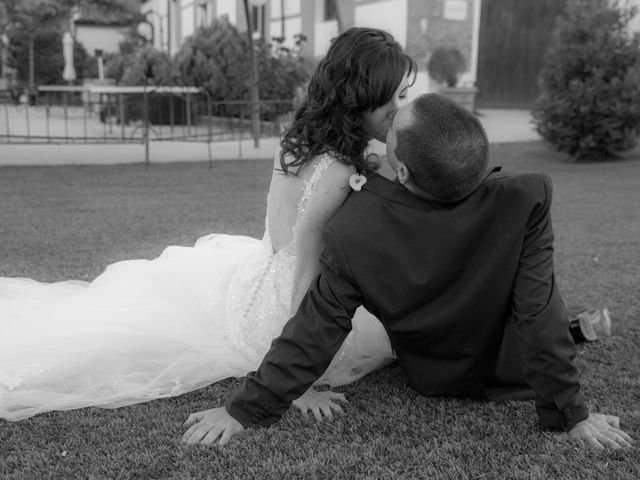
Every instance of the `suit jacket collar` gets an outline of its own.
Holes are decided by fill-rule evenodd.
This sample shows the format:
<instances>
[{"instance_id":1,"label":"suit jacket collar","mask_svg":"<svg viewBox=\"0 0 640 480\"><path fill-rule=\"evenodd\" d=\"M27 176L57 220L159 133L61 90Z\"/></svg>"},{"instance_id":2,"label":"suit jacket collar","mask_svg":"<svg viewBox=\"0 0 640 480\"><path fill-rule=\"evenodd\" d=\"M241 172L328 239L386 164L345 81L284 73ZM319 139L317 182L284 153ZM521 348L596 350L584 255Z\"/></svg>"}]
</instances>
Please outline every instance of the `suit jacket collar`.
<instances>
[{"instance_id":1,"label":"suit jacket collar","mask_svg":"<svg viewBox=\"0 0 640 480\"><path fill-rule=\"evenodd\" d=\"M399 183L388 179L380 175L373 173L367 177L367 181L362 188L373 194L384 198L392 202L402 204L410 207L422 209L430 209L432 208L430 203L414 195L407 189ZM357 191L353 193L357 195Z\"/></svg>"},{"instance_id":2,"label":"suit jacket collar","mask_svg":"<svg viewBox=\"0 0 640 480\"><path fill-rule=\"evenodd\" d=\"M468 196L458 202L446 204L422 199L410 192L407 188L396 182L374 173L368 176L365 184L363 188L373 194L384 198L390 201L411 207L426 210L445 209L464 201ZM484 183L490 175L501 170L502 167L493 167L487 174L480 185Z\"/></svg>"}]
</instances>

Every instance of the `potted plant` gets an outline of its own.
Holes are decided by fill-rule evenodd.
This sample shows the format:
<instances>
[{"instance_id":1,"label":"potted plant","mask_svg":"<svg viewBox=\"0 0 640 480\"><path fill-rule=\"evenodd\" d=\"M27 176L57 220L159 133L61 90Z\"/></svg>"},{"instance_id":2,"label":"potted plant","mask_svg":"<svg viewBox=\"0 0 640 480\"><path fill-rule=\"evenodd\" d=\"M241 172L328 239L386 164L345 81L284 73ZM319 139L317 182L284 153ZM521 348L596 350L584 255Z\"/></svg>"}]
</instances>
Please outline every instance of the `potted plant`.
<instances>
[{"instance_id":1,"label":"potted plant","mask_svg":"<svg viewBox=\"0 0 640 480\"><path fill-rule=\"evenodd\" d=\"M464 57L460 51L454 47L437 47L432 53L427 65L428 73L431 79L441 84L439 93L455 101L471 111L475 110L475 96L477 92L477 88L473 86L459 86L458 83L460 74L465 71L466 66Z\"/></svg>"}]
</instances>

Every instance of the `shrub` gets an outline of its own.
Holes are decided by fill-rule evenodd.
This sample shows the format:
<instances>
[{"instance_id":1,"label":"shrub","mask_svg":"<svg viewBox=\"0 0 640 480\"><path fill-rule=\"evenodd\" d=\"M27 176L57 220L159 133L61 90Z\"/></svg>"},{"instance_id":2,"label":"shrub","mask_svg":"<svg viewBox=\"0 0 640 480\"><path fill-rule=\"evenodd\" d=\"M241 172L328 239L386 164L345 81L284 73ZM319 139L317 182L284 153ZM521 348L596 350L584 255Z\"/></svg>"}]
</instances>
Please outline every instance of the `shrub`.
<instances>
[{"instance_id":1,"label":"shrub","mask_svg":"<svg viewBox=\"0 0 640 480\"><path fill-rule=\"evenodd\" d=\"M163 85L167 86L176 84L175 75L171 60L167 54L159 51L148 45L139 43L134 37L120 43L120 52L116 54L108 54L104 57L105 71L105 77L114 79L118 85L143 85L146 74L149 84Z\"/></svg>"},{"instance_id":2,"label":"shrub","mask_svg":"<svg viewBox=\"0 0 640 480\"><path fill-rule=\"evenodd\" d=\"M104 58L106 78L114 79L118 86L140 86L144 84L146 78L148 85L156 85L169 86L176 85L175 74L171 60L167 54L159 51L136 38L132 37L120 43L120 52L116 54L107 54ZM168 109L163 106L172 101L181 110L172 118L176 125L186 121L183 114L183 99L155 94L149 97L149 117L152 124L168 124L172 119L168 113L160 114ZM125 123L143 118L143 96L130 94L125 96L124 105ZM107 116L116 115L117 106L113 104L103 106L100 119L104 122Z\"/></svg>"},{"instance_id":3,"label":"shrub","mask_svg":"<svg viewBox=\"0 0 640 480\"><path fill-rule=\"evenodd\" d=\"M461 52L456 47L438 47L432 53L427 65L428 74L434 80L440 83L444 83L451 87L456 87L460 73L464 72L466 66L464 58Z\"/></svg>"},{"instance_id":4,"label":"shrub","mask_svg":"<svg viewBox=\"0 0 640 480\"><path fill-rule=\"evenodd\" d=\"M186 39L175 57L176 67L179 72L183 82L188 85L203 87L214 101L235 100L249 99L250 68L247 41L241 33L223 17L210 26L198 29L196 33Z\"/></svg>"},{"instance_id":5,"label":"shrub","mask_svg":"<svg viewBox=\"0 0 640 480\"><path fill-rule=\"evenodd\" d=\"M545 55L539 81L541 93L532 110L535 127L541 136L557 150L568 154L576 160L611 159L632 148L637 142L640 131L640 35L629 33L628 25L636 10L632 8L622 8L605 0L570 0L565 12L557 21L552 42Z\"/></svg>"},{"instance_id":6,"label":"shrub","mask_svg":"<svg viewBox=\"0 0 640 480\"><path fill-rule=\"evenodd\" d=\"M259 46L258 55L260 99L264 100L283 101L278 103L266 104L261 107L261 115L263 119L270 120L291 110L297 106L295 101L299 88L306 84L309 77L309 64L294 51L282 46L283 39L274 37L274 44L263 43ZM299 48L301 42L305 41L306 37L298 34L296 43Z\"/></svg>"},{"instance_id":7,"label":"shrub","mask_svg":"<svg viewBox=\"0 0 640 480\"><path fill-rule=\"evenodd\" d=\"M159 51L148 45L145 46L135 51L135 53L127 57L120 84L125 85L142 85L146 76L150 84L170 86L175 84L172 62L167 54Z\"/></svg>"},{"instance_id":8,"label":"shrub","mask_svg":"<svg viewBox=\"0 0 640 480\"><path fill-rule=\"evenodd\" d=\"M250 97L251 70L248 41L245 34L240 32L223 17L211 26L202 28L184 42L175 59L177 69L184 84L205 88L213 101L248 101ZM292 100L296 87L304 83L308 77L303 59L294 52L261 42L257 45L256 53L259 70L259 87L261 100ZM220 106L215 113L222 115L248 117L247 106ZM290 109L290 105L286 106L276 104L260 108L262 119L270 119Z\"/></svg>"}]
</instances>

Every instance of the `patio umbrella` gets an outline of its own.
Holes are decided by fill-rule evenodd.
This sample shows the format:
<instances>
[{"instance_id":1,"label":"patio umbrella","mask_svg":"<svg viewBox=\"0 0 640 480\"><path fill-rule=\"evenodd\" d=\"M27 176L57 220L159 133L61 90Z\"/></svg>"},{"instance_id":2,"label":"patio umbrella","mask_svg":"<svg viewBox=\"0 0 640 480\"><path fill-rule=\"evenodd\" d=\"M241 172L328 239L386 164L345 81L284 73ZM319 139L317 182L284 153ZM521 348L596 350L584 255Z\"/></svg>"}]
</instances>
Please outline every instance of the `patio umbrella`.
<instances>
[{"instance_id":1,"label":"patio umbrella","mask_svg":"<svg viewBox=\"0 0 640 480\"><path fill-rule=\"evenodd\" d=\"M70 32L66 31L64 35L62 40L63 48L63 55L65 64L62 76L65 81L70 82L74 81L76 78L76 74L75 69L73 63L73 39Z\"/></svg>"}]
</instances>

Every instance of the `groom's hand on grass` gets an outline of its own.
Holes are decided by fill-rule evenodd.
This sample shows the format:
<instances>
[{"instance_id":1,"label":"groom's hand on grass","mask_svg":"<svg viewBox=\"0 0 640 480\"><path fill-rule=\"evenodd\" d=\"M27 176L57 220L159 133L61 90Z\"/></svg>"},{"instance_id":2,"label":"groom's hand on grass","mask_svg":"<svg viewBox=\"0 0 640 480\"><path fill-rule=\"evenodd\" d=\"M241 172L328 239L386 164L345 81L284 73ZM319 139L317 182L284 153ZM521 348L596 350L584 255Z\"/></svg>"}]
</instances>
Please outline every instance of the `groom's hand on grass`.
<instances>
[{"instance_id":1,"label":"groom's hand on grass","mask_svg":"<svg viewBox=\"0 0 640 480\"><path fill-rule=\"evenodd\" d=\"M344 404L349 403L344 394L328 390L324 391L318 391L311 387L300 397L291 403L300 410L305 419L309 419L309 412L313 415L319 423L325 418L328 420L333 420L333 413L344 414L344 411L339 402Z\"/></svg>"},{"instance_id":2,"label":"groom's hand on grass","mask_svg":"<svg viewBox=\"0 0 640 480\"><path fill-rule=\"evenodd\" d=\"M619 418L615 416L592 413L589 417L575 425L568 433L573 437L581 440L591 447L597 449L617 449L630 447L633 441L632 438L619 428L620 424Z\"/></svg>"},{"instance_id":3,"label":"groom's hand on grass","mask_svg":"<svg viewBox=\"0 0 640 480\"><path fill-rule=\"evenodd\" d=\"M194 413L189 416L184 426L189 427L182 437L182 441L188 444L212 444L219 438L219 445L224 445L230 440L232 436L244 430L243 426L228 413L224 407L219 407Z\"/></svg>"}]
</instances>

